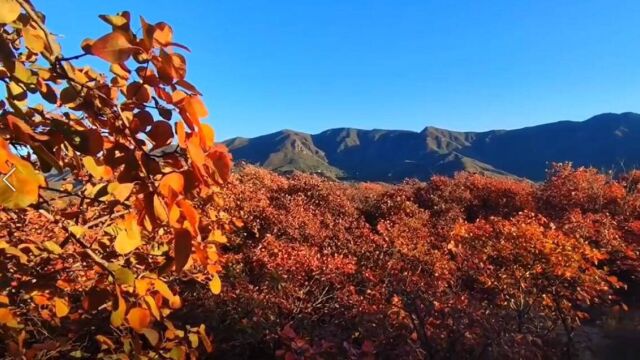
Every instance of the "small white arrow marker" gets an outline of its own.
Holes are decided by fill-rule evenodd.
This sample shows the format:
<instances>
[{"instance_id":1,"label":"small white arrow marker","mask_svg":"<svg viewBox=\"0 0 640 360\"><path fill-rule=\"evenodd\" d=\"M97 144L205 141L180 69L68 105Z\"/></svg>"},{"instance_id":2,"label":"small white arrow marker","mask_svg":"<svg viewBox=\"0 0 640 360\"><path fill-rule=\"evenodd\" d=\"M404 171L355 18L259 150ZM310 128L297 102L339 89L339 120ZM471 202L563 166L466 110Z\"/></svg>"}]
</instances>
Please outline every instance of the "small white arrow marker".
<instances>
[{"instance_id":1,"label":"small white arrow marker","mask_svg":"<svg viewBox=\"0 0 640 360\"><path fill-rule=\"evenodd\" d=\"M13 171L14 173L16 169L14 166L2 179L2 180L11 190L15 192L17 190L7 181L8 177L12 175Z\"/></svg>"}]
</instances>

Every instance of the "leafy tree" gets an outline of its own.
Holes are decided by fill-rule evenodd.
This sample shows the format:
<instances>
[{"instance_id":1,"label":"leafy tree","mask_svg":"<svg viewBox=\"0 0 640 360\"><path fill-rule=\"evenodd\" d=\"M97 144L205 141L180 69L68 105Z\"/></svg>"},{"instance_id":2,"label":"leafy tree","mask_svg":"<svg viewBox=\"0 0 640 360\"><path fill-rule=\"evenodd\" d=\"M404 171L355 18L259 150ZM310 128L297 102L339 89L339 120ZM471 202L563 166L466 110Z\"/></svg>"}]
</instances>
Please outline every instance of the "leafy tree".
<instances>
[{"instance_id":1,"label":"leafy tree","mask_svg":"<svg viewBox=\"0 0 640 360\"><path fill-rule=\"evenodd\" d=\"M287 359L318 358L575 358L580 347L580 326L591 317L620 302L627 285L637 284L638 226L633 210L636 196L628 178L593 182L603 174L565 167L560 180L553 174L542 184L463 173L452 178L436 177L426 182L410 181L400 185L346 184L300 174L285 177L260 169L246 167L233 177L225 192L225 212L245 219L246 226L230 234L225 250L225 293L212 299L202 294L199 301L217 341L219 358L281 357ZM564 204L559 194L581 199L598 197L610 189L617 191L604 196L603 206L594 207L589 201L567 199L562 210L547 201Z\"/></svg>"},{"instance_id":2,"label":"leafy tree","mask_svg":"<svg viewBox=\"0 0 640 360\"><path fill-rule=\"evenodd\" d=\"M110 28L102 38L82 41L82 54L65 57L55 35L45 27L45 18L29 0L1 0L0 7L0 80L7 90L0 104L0 174L13 186L0 185L0 336L4 341L0 352L27 357L90 353L107 358L168 356L177 359L213 350L212 340L205 327L192 321L173 321L172 312L182 307L181 295L175 281L177 275L207 284L214 294L221 292L220 261L216 244L223 242L229 219L219 212L220 188L230 176L231 159L225 147L215 144L213 128L201 121L208 113L197 88L186 80L187 71L185 55L190 49L173 41L173 30L167 22L150 23L141 17L135 27L129 12L99 16ZM97 57L108 64L110 75L78 63L89 57ZM47 183L45 173L69 171L71 178L60 186Z\"/></svg>"}]
</instances>

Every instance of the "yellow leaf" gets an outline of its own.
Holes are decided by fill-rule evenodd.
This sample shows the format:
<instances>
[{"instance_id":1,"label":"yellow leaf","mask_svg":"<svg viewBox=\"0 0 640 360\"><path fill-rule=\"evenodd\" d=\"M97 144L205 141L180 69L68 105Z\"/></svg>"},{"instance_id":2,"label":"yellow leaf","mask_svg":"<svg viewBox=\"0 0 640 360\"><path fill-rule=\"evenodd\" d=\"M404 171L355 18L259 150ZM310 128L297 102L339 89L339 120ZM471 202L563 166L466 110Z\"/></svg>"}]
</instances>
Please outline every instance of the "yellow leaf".
<instances>
[{"instance_id":1,"label":"yellow leaf","mask_svg":"<svg viewBox=\"0 0 640 360\"><path fill-rule=\"evenodd\" d=\"M58 255L59 254L63 251L62 250L59 245L54 242L49 240L50 241L45 241L43 244L44 248L51 253Z\"/></svg>"},{"instance_id":2,"label":"yellow leaf","mask_svg":"<svg viewBox=\"0 0 640 360\"><path fill-rule=\"evenodd\" d=\"M191 347L195 349L196 348L198 347L199 341L198 334L191 333L187 336L189 337Z\"/></svg>"},{"instance_id":3,"label":"yellow leaf","mask_svg":"<svg viewBox=\"0 0 640 360\"><path fill-rule=\"evenodd\" d=\"M161 315L156 303L154 299L149 295L145 295L143 298L145 301L152 314L155 318L159 320L161 319Z\"/></svg>"},{"instance_id":4,"label":"yellow leaf","mask_svg":"<svg viewBox=\"0 0 640 360\"><path fill-rule=\"evenodd\" d=\"M117 201L124 202L128 198L131 193L133 189L134 185L133 183L110 183L108 186L108 191Z\"/></svg>"},{"instance_id":5,"label":"yellow leaf","mask_svg":"<svg viewBox=\"0 0 640 360\"><path fill-rule=\"evenodd\" d=\"M186 349L182 346L176 346L171 349L167 356L171 359L176 360L184 360L186 357L187 349Z\"/></svg>"},{"instance_id":6,"label":"yellow leaf","mask_svg":"<svg viewBox=\"0 0 640 360\"><path fill-rule=\"evenodd\" d=\"M101 183L94 185L89 183L84 186L84 192L85 196L96 199L101 199L106 195L108 194L107 188L107 184L105 183Z\"/></svg>"},{"instance_id":7,"label":"yellow leaf","mask_svg":"<svg viewBox=\"0 0 640 360\"><path fill-rule=\"evenodd\" d=\"M0 180L0 205L12 209L24 208L38 201L39 187L43 186L46 184L43 176L33 168L31 164L15 155L10 152L7 144L4 140L0 139L0 177L7 176L1 174L10 174L6 180L11 186Z\"/></svg>"},{"instance_id":8,"label":"yellow leaf","mask_svg":"<svg viewBox=\"0 0 640 360\"><path fill-rule=\"evenodd\" d=\"M120 226L122 227L123 231L120 232L116 238L114 245L117 252L121 254L126 254L136 249L140 245L142 244L141 237L141 229L137 223L137 219L135 214L128 214L123 221L120 222Z\"/></svg>"},{"instance_id":9,"label":"yellow leaf","mask_svg":"<svg viewBox=\"0 0 640 360\"><path fill-rule=\"evenodd\" d=\"M178 221L179 218L181 213L179 207L176 205L172 205L169 210L168 218L169 222L170 225L175 228L178 228L182 226Z\"/></svg>"},{"instance_id":10,"label":"yellow leaf","mask_svg":"<svg viewBox=\"0 0 640 360\"><path fill-rule=\"evenodd\" d=\"M13 22L18 17L21 12L21 7L16 0L0 0L0 23L4 23L4 24Z\"/></svg>"},{"instance_id":11,"label":"yellow leaf","mask_svg":"<svg viewBox=\"0 0 640 360\"><path fill-rule=\"evenodd\" d=\"M142 296L146 295L150 287L153 283L153 279L148 279L144 278L146 279L136 279L134 283L136 293L140 296Z\"/></svg>"},{"instance_id":12,"label":"yellow leaf","mask_svg":"<svg viewBox=\"0 0 640 360\"><path fill-rule=\"evenodd\" d=\"M66 316L69 312L69 306L66 300L58 298L56 298L54 304L56 316L60 318Z\"/></svg>"},{"instance_id":13,"label":"yellow leaf","mask_svg":"<svg viewBox=\"0 0 640 360\"><path fill-rule=\"evenodd\" d=\"M124 267L117 266L117 267L114 271L116 283L122 285L128 285L133 286L134 284L135 278L135 274L130 270Z\"/></svg>"},{"instance_id":14,"label":"yellow leaf","mask_svg":"<svg viewBox=\"0 0 640 360\"><path fill-rule=\"evenodd\" d=\"M221 292L221 285L222 287L221 281L218 275L216 274L214 274L212 279L209 284L209 287L213 294L217 295L218 294Z\"/></svg>"},{"instance_id":15,"label":"yellow leaf","mask_svg":"<svg viewBox=\"0 0 640 360\"><path fill-rule=\"evenodd\" d=\"M168 215L166 206L162 201L157 195L154 195L153 200L154 212L156 216L156 217L161 223L167 222L168 218Z\"/></svg>"},{"instance_id":16,"label":"yellow leaf","mask_svg":"<svg viewBox=\"0 0 640 360\"><path fill-rule=\"evenodd\" d=\"M206 333L205 325L201 324L198 329L199 334L202 341L205 347L207 352L210 353L213 351L213 345Z\"/></svg>"},{"instance_id":17,"label":"yellow leaf","mask_svg":"<svg viewBox=\"0 0 640 360\"><path fill-rule=\"evenodd\" d=\"M0 304L7 304L7 305L9 304L9 300L7 296L4 295L0 295Z\"/></svg>"},{"instance_id":18,"label":"yellow leaf","mask_svg":"<svg viewBox=\"0 0 640 360\"><path fill-rule=\"evenodd\" d=\"M7 246L9 247L4 248L5 253L11 255L18 257L20 262L24 264L25 263L27 263L28 259L28 257L22 252L18 249L14 247L10 246Z\"/></svg>"},{"instance_id":19,"label":"yellow leaf","mask_svg":"<svg viewBox=\"0 0 640 360\"><path fill-rule=\"evenodd\" d=\"M38 53L44 50L46 46L46 38L41 30L30 25L23 28L23 34L25 42L26 47L33 52Z\"/></svg>"},{"instance_id":20,"label":"yellow leaf","mask_svg":"<svg viewBox=\"0 0 640 360\"><path fill-rule=\"evenodd\" d=\"M227 241L228 241L226 237L220 230L216 229L210 233L208 240L211 241L221 243L227 243Z\"/></svg>"},{"instance_id":21,"label":"yellow leaf","mask_svg":"<svg viewBox=\"0 0 640 360\"><path fill-rule=\"evenodd\" d=\"M119 288L117 288L118 308L112 311L110 319L111 323L114 327L118 327L121 326L124 321L125 314L126 312L126 305L125 301L121 296Z\"/></svg>"},{"instance_id":22,"label":"yellow leaf","mask_svg":"<svg viewBox=\"0 0 640 360\"><path fill-rule=\"evenodd\" d=\"M147 309L136 307L137 308L132 308L127 316L127 320L129 324L134 330L139 331L144 330L142 329L148 328L151 321L151 317L150 313Z\"/></svg>"},{"instance_id":23,"label":"yellow leaf","mask_svg":"<svg viewBox=\"0 0 640 360\"><path fill-rule=\"evenodd\" d=\"M162 296L171 301L175 296L171 291L167 285L162 280L158 279L154 279L153 282L155 290L157 290Z\"/></svg>"},{"instance_id":24,"label":"yellow leaf","mask_svg":"<svg viewBox=\"0 0 640 360\"><path fill-rule=\"evenodd\" d=\"M77 238L81 238L82 236L86 231L87 230L83 227L78 225L74 225L69 227L69 231L74 234Z\"/></svg>"},{"instance_id":25,"label":"yellow leaf","mask_svg":"<svg viewBox=\"0 0 640 360\"><path fill-rule=\"evenodd\" d=\"M111 168L99 162L93 157L87 156L82 159L84 165L87 170L94 177L98 179L109 179L113 176L113 172Z\"/></svg>"}]
</instances>

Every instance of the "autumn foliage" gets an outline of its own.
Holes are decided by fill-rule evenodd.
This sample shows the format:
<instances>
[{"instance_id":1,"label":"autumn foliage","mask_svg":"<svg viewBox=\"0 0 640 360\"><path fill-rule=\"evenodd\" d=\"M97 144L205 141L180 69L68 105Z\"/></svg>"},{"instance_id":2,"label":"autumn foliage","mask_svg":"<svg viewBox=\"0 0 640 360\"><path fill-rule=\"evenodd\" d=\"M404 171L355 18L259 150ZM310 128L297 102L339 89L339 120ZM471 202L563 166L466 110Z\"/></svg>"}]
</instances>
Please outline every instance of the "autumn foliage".
<instances>
[{"instance_id":1,"label":"autumn foliage","mask_svg":"<svg viewBox=\"0 0 640 360\"><path fill-rule=\"evenodd\" d=\"M166 357L178 359L214 351L210 332L199 322L174 322L170 315L184 304L176 280L184 277L205 285L215 294L221 292L220 262L216 244L223 240L232 220L219 211L221 187L230 175L231 161L225 147L215 144L213 128L201 121L209 114L196 87L186 80L186 46L173 42L173 28L164 22L151 23L140 17L138 22L126 11L116 15L101 15L107 33L97 39L84 41L73 56L65 57L55 35L45 27L45 17L27 0L1 0L0 5L0 80L5 86L4 99L0 101L0 173L10 184L0 184L0 353L15 357L44 358L68 356L117 358ZM87 56L103 59L105 74L81 63ZM64 173L63 183L49 184L45 174Z\"/></svg>"},{"instance_id":2,"label":"autumn foliage","mask_svg":"<svg viewBox=\"0 0 640 360\"><path fill-rule=\"evenodd\" d=\"M134 21L128 12L99 18L109 26L106 35L82 42L78 54L65 58L55 36L45 26L45 19L28 0L0 0L0 79L6 90L0 104L0 172L16 189L0 183L0 357L28 358L183 359L196 357L314 359L574 358L579 349L579 329L602 311L625 308L628 289L640 286L640 172L615 176L565 164L552 165L544 183L460 173L453 178L436 176L426 182L410 181L400 184L342 183L299 173L286 177L252 167L242 167L233 175L228 150L214 142L214 130L206 124L207 110L196 87L186 80L186 47L174 41L172 28L164 22ZM91 55L103 61L106 74L79 64Z\"/></svg>"},{"instance_id":3,"label":"autumn foliage","mask_svg":"<svg viewBox=\"0 0 640 360\"><path fill-rule=\"evenodd\" d=\"M220 297L209 299L203 291L199 303L216 341L218 358L431 358L575 358L580 346L579 327L600 311L624 307L626 287L638 285L639 215L638 175L634 173L615 179L591 169L574 169L565 164L551 167L547 181L541 184L462 173L453 178L435 177L427 182L409 181L400 185L341 183L302 174L284 177L249 166L234 176L225 194L226 212L244 218L245 226L228 237L223 277L225 289Z\"/></svg>"}]
</instances>

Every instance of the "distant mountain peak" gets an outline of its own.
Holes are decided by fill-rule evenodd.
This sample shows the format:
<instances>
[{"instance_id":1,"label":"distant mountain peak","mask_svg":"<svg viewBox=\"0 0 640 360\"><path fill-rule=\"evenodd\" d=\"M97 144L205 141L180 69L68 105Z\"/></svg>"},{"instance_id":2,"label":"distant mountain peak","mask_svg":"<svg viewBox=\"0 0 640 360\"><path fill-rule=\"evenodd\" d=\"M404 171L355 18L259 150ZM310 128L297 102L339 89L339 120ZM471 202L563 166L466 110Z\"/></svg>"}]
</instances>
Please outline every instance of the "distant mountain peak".
<instances>
[{"instance_id":1,"label":"distant mountain peak","mask_svg":"<svg viewBox=\"0 0 640 360\"><path fill-rule=\"evenodd\" d=\"M230 149L236 159L278 171L300 171L318 173L339 179L385 181L400 181L406 178L424 179L436 174L450 175L461 170L471 171L500 176L515 176L537 180L544 179L546 169L551 162L571 161L578 166L592 166L602 169L615 169L623 160L626 169L640 167L640 114L627 112L599 114L581 122L571 121L562 121L512 130L495 130L480 132L453 131L428 125L421 131L342 128L329 129L314 135L289 129L253 138L233 138L224 142Z\"/></svg>"}]
</instances>

